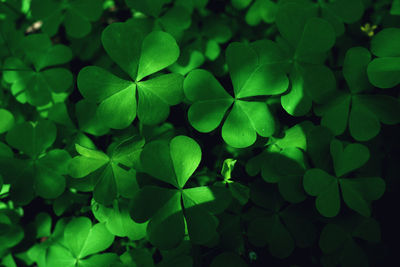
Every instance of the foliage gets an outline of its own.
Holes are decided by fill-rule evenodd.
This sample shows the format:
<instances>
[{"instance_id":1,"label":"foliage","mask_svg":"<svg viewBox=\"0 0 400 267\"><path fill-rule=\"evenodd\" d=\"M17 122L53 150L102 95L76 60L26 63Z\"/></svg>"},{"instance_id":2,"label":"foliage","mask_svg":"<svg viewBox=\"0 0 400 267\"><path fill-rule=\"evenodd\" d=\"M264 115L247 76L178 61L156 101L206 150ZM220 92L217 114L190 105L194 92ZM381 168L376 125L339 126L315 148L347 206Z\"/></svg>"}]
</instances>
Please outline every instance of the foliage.
<instances>
[{"instance_id":1,"label":"foliage","mask_svg":"<svg viewBox=\"0 0 400 267\"><path fill-rule=\"evenodd\" d=\"M0 0L0 266L77 267L112 267L289 266L387 266L397 259L397 226L392 219L399 194L398 176L400 120L400 1L395 0Z\"/></svg>"}]
</instances>

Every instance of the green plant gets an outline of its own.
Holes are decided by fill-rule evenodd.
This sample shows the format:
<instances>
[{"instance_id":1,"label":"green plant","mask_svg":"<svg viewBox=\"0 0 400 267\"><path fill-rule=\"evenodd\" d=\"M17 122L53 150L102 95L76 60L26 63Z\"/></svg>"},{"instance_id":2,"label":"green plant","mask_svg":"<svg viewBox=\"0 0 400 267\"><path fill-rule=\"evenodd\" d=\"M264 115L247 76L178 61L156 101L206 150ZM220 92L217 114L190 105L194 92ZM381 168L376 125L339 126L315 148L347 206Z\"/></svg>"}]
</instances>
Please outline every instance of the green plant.
<instances>
[{"instance_id":1,"label":"green plant","mask_svg":"<svg viewBox=\"0 0 400 267\"><path fill-rule=\"evenodd\" d=\"M400 79L400 0L94 0L0 0L0 266L77 267L111 267L289 266L386 266L395 261L398 227L392 217L398 200L398 176L400 120Z\"/></svg>"}]
</instances>

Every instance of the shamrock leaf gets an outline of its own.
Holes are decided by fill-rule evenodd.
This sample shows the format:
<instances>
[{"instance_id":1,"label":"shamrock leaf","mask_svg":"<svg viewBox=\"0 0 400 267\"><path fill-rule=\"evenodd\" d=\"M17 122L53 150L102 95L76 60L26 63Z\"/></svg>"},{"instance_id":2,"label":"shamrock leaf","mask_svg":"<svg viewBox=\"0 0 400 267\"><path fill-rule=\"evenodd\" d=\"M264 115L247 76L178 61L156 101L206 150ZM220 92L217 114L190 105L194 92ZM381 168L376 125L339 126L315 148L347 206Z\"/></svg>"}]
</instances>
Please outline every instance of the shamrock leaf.
<instances>
[{"instance_id":1,"label":"shamrock leaf","mask_svg":"<svg viewBox=\"0 0 400 267\"><path fill-rule=\"evenodd\" d=\"M83 266L87 267L96 266L108 266L117 259L117 255L112 253L96 254L107 249L114 242L114 236L108 232L104 223L98 223L93 226L89 219L85 217L75 217L65 227L62 239L58 242L50 247L48 253L46 261L47 266L58 266L62 263L62 266Z\"/></svg>"},{"instance_id":2,"label":"shamrock leaf","mask_svg":"<svg viewBox=\"0 0 400 267\"><path fill-rule=\"evenodd\" d=\"M316 235L314 227L303 209L292 205L288 207L284 208L284 200L273 190L274 188L267 184L259 182L254 182L250 187L250 196L252 201L257 205L263 208L250 222L248 226L248 236L251 243L258 247L268 245L270 253L274 256L280 258L286 258L292 253L296 245L300 247L307 247L312 245L315 239Z\"/></svg>"},{"instance_id":3,"label":"shamrock leaf","mask_svg":"<svg viewBox=\"0 0 400 267\"><path fill-rule=\"evenodd\" d=\"M348 124L350 133L355 140L360 141L366 141L371 139L379 133L381 127L380 123L391 124L395 124L399 122L400 108L400 104L398 100L390 96L384 95L379 95L361 94L371 87L368 81L367 74L367 67L371 60L371 56L368 50L362 47L353 47L346 52L343 68L343 74L350 90L350 92L339 91L337 95L318 111L322 116L321 124L329 128L336 135L342 134L346 129Z\"/></svg>"},{"instance_id":4,"label":"shamrock leaf","mask_svg":"<svg viewBox=\"0 0 400 267\"><path fill-rule=\"evenodd\" d=\"M374 36L371 42L371 52L377 57L369 63L368 68L368 77L370 81L374 86L385 89L394 87L400 83L399 73L400 73L399 63L400 61L400 54L397 48L400 44L400 28L386 28Z\"/></svg>"},{"instance_id":5,"label":"shamrock leaf","mask_svg":"<svg viewBox=\"0 0 400 267\"><path fill-rule=\"evenodd\" d=\"M345 30L344 23L349 24L355 23L357 21L361 18L364 12L364 5L362 0L338 0L334 1L327 2L323 1L317 2L321 9L321 16L329 22L334 28L337 36L342 35Z\"/></svg>"},{"instance_id":6,"label":"shamrock leaf","mask_svg":"<svg viewBox=\"0 0 400 267\"><path fill-rule=\"evenodd\" d=\"M305 158L304 154L300 149L293 147L288 147L280 150L270 145L265 151L248 161L246 168L248 173L253 176L260 172L263 179L269 183L277 183L279 191L284 199L292 203L298 203L304 200L306 196L302 187L302 178L305 172Z\"/></svg>"},{"instance_id":7,"label":"shamrock leaf","mask_svg":"<svg viewBox=\"0 0 400 267\"><path fill-rule=\"evenodd\" d=\"M45 213L39 213L35 218L34 224L36 230L36 234L35 238L40 240L42 242L36 244L30 248L27 252L27 256L40 267L46 267L46 257L48 250L50 246L56 243L62 238L63 232L65 228L66 222L65 218L58 220L54 227L53 233L51 232L52 224L52 220L49 214Z\"/></svg>"},{"instance_id":8,"label":"shamrock leaf","mask_svg":"<svg viewBox=\"0 0 400 267\"><path fill-rule=\"evenodd\" d=\"M135 118L137 113L139 120L145 124L157 124L165 120L169 113L169 106L176 105L182 100L183 94L182 89L183 77L178 74L166 74L142 81L142 79L165 68L175 62L179 55L179 49L173 37L167 33L159 31L152 32L145 36L143 32L133 26L136 25L128 23L113 23L104 30L102 36L102 42L107 54L131 77L131 81L120 78L99 67L91 66L83 68L78 75L78 87L83 96L88 100L92 102L100 103L97 114L107 127L119 129L126 128ZM138 102L136 102L136 89L138 93Z\"/></svg>"},{"instance_id":9,"label":"shamrock leaf","mask_svg":"<svg viewBox=\"0 0 400 267\"><path fill-rule=\"evenodd\" d=\"M374 200L379 199L383 194L385 190L385 183L383 179L378 177L352 178L343 178L343 176L365 164L369 158L369 152L368 148L360 144L349 144L343 150L343 144L339 141L334 139L331 143L331 153L333 160L335 173L337 177L332 176L320 169L316 168L310 169L305 173L303 183L304 188L307 193L312 196L316 196L316 208L324 217L334 217L340 212L340 192L341 190L343 199L347 206L365 217L369 217L371 213L370 203Z\"/></svg>"},{"instance_id":10,"label":"shamrock leaf","mask_svg":"<svg viewBox=\"0 0 400 267\"><path fill-rule=\"evenodd\" d=\"M97 21L101 16L103 9L101 0L79 0L65 1L43 0L32 0L31 7L32 15L35 19L43 21L43 25L42 27L43 31L51 36L55 35L58 31L60 25L63 23L66 29L67 34L76 38L81 38L90 33L92 27L91 22Z\"/></svg>"},{"instance_id":11,"label":"shamrock leaf","mask_svg":"<svg viewBox=\"0 0 400 267\"><path fill-rule=\"evenodd\" d=\"M15 246L23 240L24 236L24 231L18 223L18 216L12 211L8 212L3 207L0 213L0 255L4 251Z\"/></svg>"},{"instance_id":12,"label":"shamrock leaf","mask_svg":"<svg viewBox=\"0 0 400 267\"><path fill-rule=\"evenodd\" d=\"M188 120L194 128L201 132L209 132L218 127L229 108L233 105L222 127L222 136L225 142L233 147L240 148L248 147L254 143L258 134L264 137L269 137L274 133L275 125L271 114L265 102L246 100L250 97L282 94L288 88L288 80L280 62L281 56L270 51L280 51L276 44L270 41L258 41L249 46L239 43L231 43L226 52L226 59L230 73L235 95L235 99L229 95L212 75L204 70L192 70L185 79L184 88L186 97L193 102L188 112ZM244 58L250 61L246 66L241 63Z\"/></svg>"},{"instance_id":13,"label":"shamrock leaf","mask_svg":"<svg viewBox=\"0 0 400 267\"><path fill-rule=\"evenodd\" d=\"M190 239L195 244L205 244L215 236L218 221L214 215L221 212L228 206L230 201L229 194L225 187L212 187L204 186L189 188L184 188L188 180L199 165L201 158L201 150L198 144L191 138L184 136L178 136L170 140L159 140L148 143L144 148L141 154L141 160L144 171L157 179L174 187L174 189L151 185L146 185L137 192L132 201L131 215L134 220L139 223L149 222L147 226L147 236L150 242L161 249L173 248L180 244L185 234L185 220Z\"/></svg>"},{"instance_id":14,"label":"shamrock leaf","mask_svg":"<svg viewBox=\"0 0 400 267\"><path fill-rule=\"evenodd\" d=\"M125 151L121 151L121 145L125 144L123 142L112 151L110 156L98 150L84 147L78 144L75 145L76 151L80 154L73 158L68 165L69 173L73 178L83 178L89 175L95 175L93 194L94 199L99 203L106 205L110 205L114 199L120 196L128 198L132 198L132 193L136 191L138 186L135 178L136 172L132 169L127 170L119 165L120 164L124 165L129 168L131 164L129 161L129 155L136 152L140 147L140 141L137 147L133 146Z\"/></svg>"},{"instance_id":15,"label":"shamrock leaf","mask_svg":"<svg viewBox=\"0 0 400 267\"><path fill-rule=\"evenodd\" d=\"M15 119L12 113L5 109L0 109L0 134L4 133L11 129L13 127Z\"/></svg>"},{"instance_id":16,"label":"shamrock leaf","mask_svg":"<svg viewBox=\"0 0 400 267\"><path fill-rule=\"evenodd\" d=\"M289 75L292 85L291 89L286 94L281 97L281 103L283 108L292 116L300 116L304 115L310 110L312 102L322 103L331 96L336 87L336 80L331 70L322 64L324 60L325 53L329 51L335 42L335 33L333 28L329 22L323 19L317 17L317 10L312 5L289 1L279 7L276 17L276 24L280 33L284 39L280 41L280 45L287 51L287 62L291 64Z\"/></svg>"},{"instance_id":17,"label":"shamrock leaf","mask_svg":"<svg viewBox=\"0 0 400 267\"><path fill-rule=\"evenodd\" d=\"M67 165L70 159L70 155L66 151L58 149L53 149L46 152L47 149L51 147L55 140L56 136L56 128L52 122L43 120L36 123L25 122L14 126L6 135L7 143L30 158L26 159L1 159L0 164L5 166L10 165L7 176L13 178L8 182L12 184L10 194L15 201L26 204L32 200L35 194L47 199L53 199L61 195L64 191L66 183L64 175L67 174Z\"/></svg>"},{"instance_id":18,"label":"shamrock leaf","mask_svg":"<svg viewBox=\"0 0 400 267\"><path fill-rule=\"evenodd\" d=\"M146 228L147 224L145 223L138 224L131 219L129 212L128 202L123 200L118 201L114 200L112 209L97 203L96 202L92 203L92 210L94 215L100 222L104 222L107 229L110 233L116 236L123 237L128 237L132 240L139 240L145 237L146 233Z\"/></svg>"},{"instance_id":19,"label":"shamrock leaf","mask_svg":"<svg viewBox=\"0 0 400 267\"><path fill-rule=\"evenodd\" d=\"M322 261L324 264L350 266L355 265L364 266L368 266L368 262L366 253L359 244L360 240L370 243L376 243L380 241L380 228L378 222L372 218L354 217L350 217L350 219L346 221L341 220L334 223L327 224L323 229L320 236L319 246L324 255Z\"/></svg>"},{"instance_id":20,"label":"shamrock leaf","mask_svg":"<svg viewBox=\"0 0 400 267\"><path fill-rule=\"evenodd\" d=\"M249 8L247 11L245 18L246 22L251 26L255 26L259 24L263 21L263 22L268 23L273 23L275 19L275 17L277 10L277 5L275 2L268 0L256 0Z\"/></svg>"},{"instance_id":21,"label":"shamrock leaf","mask_svg":"<svg viewBox=\"0 0 400 267\"><path fill-rule=\"evenodd\" d=\"M55 66L66 63L71 60L72 56L71 50L66 46L59 44L53 46L51 41L47 35L43 34L35 34L24 37L21 43L27 61L22 61L20 58L14 57L7 58L4 63L4 80L12 84L11 91L17 100L22 103L28 103L34 106L42 106L50 103L53 99L53 94L65 92L72 84L73 78L71 72L67 69Z\"/></svg>"}]
</instances>

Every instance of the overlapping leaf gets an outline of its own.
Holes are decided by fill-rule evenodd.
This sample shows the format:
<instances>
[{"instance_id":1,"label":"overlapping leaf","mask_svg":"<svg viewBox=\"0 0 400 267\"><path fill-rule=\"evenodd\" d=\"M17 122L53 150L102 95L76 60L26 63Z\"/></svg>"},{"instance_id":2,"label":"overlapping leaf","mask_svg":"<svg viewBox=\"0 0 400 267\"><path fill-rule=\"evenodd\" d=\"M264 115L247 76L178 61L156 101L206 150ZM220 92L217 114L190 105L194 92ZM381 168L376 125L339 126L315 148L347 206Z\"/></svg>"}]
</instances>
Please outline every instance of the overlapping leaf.
<instances>
[{"instance_id":1,"label":"overlapping leaf","mask_svg":"<svg viewBox=\"0 0 400 267\"><path fill-rule=\"evenodd\" d=\"M344 62L343 70L343 74L351 92L338 92L337 96L327 103L321 110L322 118L321 124L331 129L336 136L344 133L348 126L350 133L355 140L360 141L366 141L371 139L379 133L381 128L381 123L390 124L396 124L400 122L400 102L396 99L388 95L362 94L366 91L371 88L367 76L367 66L370 66L371 55L367 49L360 47L353 47L347 51Z\"/></svg>"},{"instance_id":2,"label":"overlapping leaf","mask_svg":"<svg viewBox=\"0 0 400 267\"><path fill-rule=\"evenodd\" d=\"M371 210L370 203L375 200L379 199L383 194L385 190L385 183L383 179L379 177L347 178L342 177L348 174L364 165L369 160L369 152L368 148L360 144L349 144L343 148L343 144L339 141L335 139L331 143L330 149L333 160L336 177L329 174L323 170L316 168L310 169L305 173L303 183L305 191L310 195L316 197L316 208L324 217L333 217L339 214L341 202L340 191L344 201L349 208L366 217L371 216Z\"/></svg>"},{"instance_id":3,"label":"overlapping leaf","mask_svg":"<svg viewBox=\"0 0 400 267\"><path fill-rule=\"evenodd\" d=\"M185 221L186 221L189 238L193 243L204 244L210 241L216 234L218 221L213 214L222 212L230 202L230 194L224 187L208 186L184 188L187 182L197 168L201 160L201 150L198 144L191 138L184 136L178 136L169 141L165 140L154 141L146 145L141 155L142 168L153 177L174 187L174 189L152 185L147 185L140 189L132 200L131 215L136 222L141 223L148 221L147 230L147 236L150 242L161 249L173 248L180 244L185 234Z\"/></svg>"},{"instance_id":4,"label":"overlapping leaf","mask_svg":"<svg viewBox=\"0 0 400 267\"><path fill-rule=\"evenodd\" d=\"M282 94L288 88L288 80L281 59L281 51L273 41L258 41L249 46L239 43L231 43L226 52L226 58L234 90L235 97L230 96L214 77L209 72L200 69L190 72L184 81L184 89L186 97L193 102L188 112L188 120L194 128L201 132L210 132L219 126L229 108L233 105L222 127L222 136L226 143L234 147L241 148L251 146L256 140L257 134L264 137L270 137L275 132L275 124L270 110L265 102L246 100L250 97ZM242 60L247 60L249 64L243 65Z\"/></svg>"},{"instance_id":5,"label":"overlapping leaf","mask_svg":"<svg viewBox=\"0 0 400 267\"><path fill-rule=\"evenodd\" d=\"M37 195L47 199L53 199L61 195L64 191L66 184L66 180L64 176L67 174L67 165L70 159L70 155L66 151L59 149L55 149L49 150L56 138L56 128L52 122L43 120L36 123L28 122L17 124L7 133L6 138L8 144L23 153L27 159L1 157L0 163L5 174L7 183L13 184L10 191L12 199L17 202L23 204L27 204Z\"/></svg>"},{"instance_id":6,"label":"overlapping leaf","mask_svg":"<svg viewBox=\"0 0 400 267\"><path fill-rule=\"evenodd\" d=\"M51 36L56 34L61 24L65 26L67 34L76 38L81 38L90 33L92 27L91 22L97 21L100 17L103 11L102 0L78 0L66 1L44 0L32 0L31 6L32 16L43 23L42 28L44 32Z\"/></svg>"},{"instance_id":7,"label":"overlapping leaf","mask_svg":"<svg viewBox=\"0 0 400 267\"><path fill-rule=\"evenodd\" d=\"M105 49L111 58L129 75L132 80L121 79L102 68L94 66L90 66L81 70L78 77L78 87L83 96L88 100L100 104L97 113L107 127L121 129L130 125L137 115L140 121L145 124L157 124L165 120L169 114L169 106L178 104L182 100L183 94L182 88L183 78L180 74L164 74L144 81L144 78L161 70L175 62L179 55L179 49L173 37L164 32L158 31L151 32L147 35L133 24L128 23L115 23L110 25L103 31L102 42ZM136 98L136 90L138 94L138 102Z\"/></svg>"},{"instance_id":8,"label":"overlapping leaf","mask_svg":"<svg viewBox=\"0 0 400 267\"><path fill-rule=\"evenodd\" d=\"M66 92L71 87L73 79L71 72L68 69L56 66L69 62L72 57L71 49L61 44L53 45L47 34L34 34L25 37L20 44L24 52L25 59L14 57L10 57L5 60L4 65L4 80L12 84L11 91L17 100L22 103L28 103L34 106L43 106L53 101L53 95Z\"/></svg>"},{"instance_id":9,"label":"overlapping leaf","mask_svg":"<svg viewBox=\"0 0 400 267\"><path fill-rule=\"evenodd\" d=\"M71 160L68 167L70 175L75 178L93 177L93 196L96 201L104 205L110 205L114 199L120 196L131 198L138 187L136 180L136 174L135 170L131 169L133 160L132 156L140 150L143 145L143 140L134 140L128 139L119 144L112 152L110 156L98 150L84 147L80 145L76 144L76 149L79 154ZM128 168L128 169L120 167L120 163ZM125 149L125 145L129 145L127 149Z\"/></svg>"}]
</instances>

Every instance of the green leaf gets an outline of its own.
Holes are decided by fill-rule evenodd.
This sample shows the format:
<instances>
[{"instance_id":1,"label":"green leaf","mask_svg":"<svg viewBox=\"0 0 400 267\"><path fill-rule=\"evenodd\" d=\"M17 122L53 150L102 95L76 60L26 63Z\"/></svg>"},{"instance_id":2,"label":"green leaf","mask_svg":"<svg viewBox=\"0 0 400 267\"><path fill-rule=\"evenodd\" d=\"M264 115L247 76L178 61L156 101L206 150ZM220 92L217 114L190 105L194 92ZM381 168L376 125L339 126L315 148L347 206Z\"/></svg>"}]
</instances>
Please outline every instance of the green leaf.
<instances>
[{"instance_id":1,"label":"green leaf","mask_svg":"<svg viewBox=\"0 0 400 267\"><path fill-rule=\"evenodd\" d=\"M293 116L302 116L308 113L311 109L312 104L312 100L309 95L308 95L304 86L304 79L301 74L297 67L295 67L290 74L291 87L288 92L281 96L281 104L284 109L288 113Z\"/></svg>"},{"instance_id":2,"label":"green leaf","mask_svg":"<svg viewBox=\"0 0 400 267\"><path fill-rule=\"evenodd\" d=\"M14 125L15 120L13 114L7 110L5 109L0 109L0 134L4 133L10 130Z\"/></svg>"},{"instance_id":3,"label":"green leaf","mask_svg":"<svg viewBox=\"0 0 400 267\"><path fill-rule=\"evenodd\" d=\"M351 92L354 93L358 93L367 89L370 87L368 80L367 74L366 70L368 65L371 60L371 54L366 48L362 47L354 47L349 49L346 53L343 65L343 74L345 78Z\"/></svg>"},{"instance_id":4,"label":"green leaf","mask_svg":"<svg viewBox=\"0 0 400 267\"><path fill-rule=\"evenodd\" d=\"M92 207L93 213L97 219L101 222L105 222L106 227L108 231L112 234L116 236L123 237L128 237L132 240L139 240L145 237L146 231L147 223L137 223L130 218L128 203L125 201L115 201L112 209L100 204L95 203Z\"/></svg>"},{"instance_id":5,"label":"green leaf","mask_svg":"<svg viewBox=\"0 0 400 267\"><path fill-rule=\"evenodd\" d=\"M393 15L400 15L400 1L398 0L393 0L392 5L390 10L390 14Z\"/></svg>"},{"instance_id":6,"label":"green leaf","mask_svg":"<svg viewBox=\"0 0 400 267\"><path fill-rule=\"evenodd\" d=\"M76 259L80 259L85 257L105 250L112 244L114 240L114 236L110 234L103 223L99 223L92 226L91 222L88 218L84 217L75 217L68 223L65 229L64 234L64 239L65 243L70 250L72 254Z\"/></svg>"},{"instance_id":7,"label":"green leaf","mask_svg":"<svg viewBox=\"0 0 400 267\"><path fill-rule=\"evenodd\" d=\"M138 95L139 93L138 108L137 112L139 120L143 123L149 125L153 125L165 121L169 114L169 107L180 103L183 98L183 75L172 73L159 76L149 80L137 83Z\"/></svg>"},{"instance_id":8,"label":"green leaf","mask_svg":"<svg viewBox=\"0 0 400 267\"><path fill-rule=\"evenodd\" d=\"M207 71L198 69L191 71L184 80L184 91L187 98L194 103L190 107L188 113L188 119L191 125L197 130L201 132L209 132L217 128L221 122L226 112L233 102L232 98L224 89L214 77L212 74Z\"/></svg>"},{"instance_id":9,"label":"green leaf","mask_svg":"<svg viewBox=\"0 0 400 267\"><path fill-rule=\"evenodd\" d=\"M178 59L179 55L179 48L174 38L169 34L164 32L158 31L154 31L145 37L143 41L142 46L141 53L139 61L138 73L136 79L138 81L142 80L145 77L156 72L165 68L172 64Z\"/></svg>"},{"instance_id":10,"label":"green leaf","mask_svg":"<svg viewBox=\"0 0 400 267\"><path fill-rule=\"evenodd\" d=\"M89 66L80 71L78 77L78 87L83 96L90 101L100 103L98 112L99 119L103 121L103 123L111 128L121 129L126 127L136 118L136 85L132 82L121 79L113 75L107 71L101 68L93 66Z\"/></svg>"},{"instance_id":11,"label":"green leaf","mask_svg":"<svg viewBox=\"0 0 400 267\"><path fill-rule=\"evenodd\" d=\"M202 155L201 153L201 149L197 142L190 138L185 136L177 136L171 140L170 145L170 152L171 158L179 187L183 188L188 180L197 168L200 163Z\"/></svg>"},{"instance_id":12,"label":"green leaf","mask_svg":"<svg viewBox=\"0 0 400 267\"><path fill-rule=\"evenodd\" d=\"M326 127L330 129L334 135L340 135L344 133L347 127L348 119L350 110L351 100L351 95L347 94L338 94L338 96L329 101L324 108L323 115L321 122L321 125Z\"/></svg>"},{"instance_id":13,"label":"green leaf","mask_svg":"<svg viewBox=\"0 0 400 267\"><path fill-rule=\"evenodd\" d=\"M231 174L234 168L234 164L238 161L230 158L224 160L223 165L221 170L221 174L224 178L225 183L226 182L230 182L231 176Z\"/></svg>"},{"instance_id":14,"label":"green leaf","mask_svg":"<svg viewBox=\"0 0 400 267\"><path fill-rule=\"evenodd\" d=\"M75 146L77 151L80 155L73 158L70 162L68 167L70 175L75 178L81 178L86 176L91 173L100 168L109 162L109 157L101 151L96 150L87 148L76 144Z\"/></svg>"},{"instance_id":15,"label":"green leaf","mask_svg":"<svg viewBox=\"0 0 400 267\"><path fill-rule=\"evenodd\" d=\"M304 29L308 19L312 18L317 16L317 8L309 3L305 4L304 3L288 2L289 3L283 4L279 7L278 12L276 16L276 24L281 35L294 47L299 43L302 37Z\"/></svg>"},{"instance_id":16,"label":"green leaf","mask_svg":"<svg viewBox=\"0 0 400 267\"><path fill-rule=\"evenodd\" d=\"M263 217L253 220L249 226L249 238L251 242L258 246L261 246L268 243L270 253L274 256L282 259L288 257L292 252L294 248L294 241L291 235L283 224L278 216L274 215L267 217Z\"/></svg>"},{"instance_id":17,"label":"green leaf","mask_svg":"<svg viewBox=\"0 0 400 267\"><path fill-rule=\"evenodd\" d=\"M72 53L69 47L62 45L58 44L53 46L51 41L49 37L45 34L33 34L25 37L22 42L23 47L27 57L34 65L37 71L41 70L46 67L63 64L71 60L72 58Z\"/></svg>"},{"instance_id":18,"label":"green leaf","mask_svg":"<svg viewBox=\"0 0 400 267\"><path fill-rule=\"evenodd\" d=\"M275 132L275 123L271 113L266 103L260 102L253 102L237 100L227 118L222 128L222 136L225 142L235 148L243 148L252 145L256 140L258 134L264 137L269 137ZM238 129L238 124L241 127Z\"/></svg>"},{"instance_id":19,"label":"green leaf","mask_svg":"<svg viewBox=\"0 0 400 267\"><path fill-rule=\"evenodd\" d=\"M179 187L174 169L173 163L171 157L170 151L170 147L167 141L158 140L146 144L140 156L143 169L149 174L154 177L162 181L170 184L178 188Z\"/></svg>"},{"instance_id":20,"label":"green leaf","mask_svg":"<svg viewBox=\"0 0 400 267\"><path fill-rule=\"evenodd\" d=\"M34 186L35 186L35 190L39 196L49 199L53 199L58 197L64 192L66 185L66 180L64 176L68 173L67 167L71 158L68 152L59 149L55 149L50 151L43 157L39 159L36 168L36 174Z\"/></svg>"},{"instance_id":21,"label":"green leaf","mask_svg":"<svg viewBox=\"0 0 400 267\"><path fill-rule=\"evenodd\" d=\"M370 201L379 199L382 196L385 190L385 183L383 179L376 177L370 178L361 178L345 179L341 179L340 182L343 198L343 199L347 206L364 216L368 218L371 214Z\"/></svg>"},{"instance_id":22,"label":"green leaf","mask_svg":"<svg viewBox=\"0 0 400 267\"><path fill-rule=\"evenodd\" d=\"M323 253L328 254L332 253L337 250L342 246L343 246L346 241L346 240L350 238L343 228L335 224L327 224L322 231L320 236L319 245Z\"/></svg>"},{"instance_id":23,"label":"green leaf","mask_svg":"<svg viewBox=\"0 0 400 267\"><path fill-rule=\"evenodd\" d=\"M52 122L45 120L40 120L36 124L29 122L25 122L21 124L16 125L7 133L6 138L8 144L17 149L18 149L32 158L36 158L53 144L56 138L56 132L57 130L55 126Z\"/></svg>"},{"instance_id":24,"label":"green leaf","mask_svg":"<svg viewBox=\"0 0 400 267\"><path fill-rule=\"evenodd\" d=\"M373 37L371 41L371 51L375 56L380 57L398 57L400 56L400 52L398 51L398 47L400 44L400 29L398 28L385 28Z\"/></svg>"},{"instance_id":25,"label":"green leaf","mask_svg":"<svg viewBox=\"0 0 400 267\"><path fill-rule=\"evenodd\" d=\"M334 139L331 143L330 149L333 160L334 165L335 173L337 177L341 177L363 166L369 159L370 155L369 151L367 147L361 144L353 143L355 144L349 144L343 148L343 144L338 140Z\"/></svg>"},{"instance_id":26,"label":"green leaf","mask_svg":"<svg viewBox=\"0 0 400 267\"><path fill-rule=\"evenodd\" d=\"M338 181L337 178L331 176L325 172L319 169L309 169L304 176L303 184L305 191L309 194L313 196L317 196L316 201L316 207L320 214L326 217L335 217L339 213L340 209L340 201Z\"/></svg>"},{"instance_id":27,"label":"green leaf","mask_svg":"<svg viewBox=\"0 0 400 267\"><path fill-rule=\"evenodd\" d=\"M255 49L241 43L231 43L226 50L226 60L234 88L235 96L238 98L242 98L261 95L273 95L280 94L287 90L289 84L287 76L281 68L276 68L274 59L263 59L266 61L258 60L263 58L258 55ZM244 59L248 64L242 64ZM261 46L255 46L259 48Z\"/></svg>"},{"instance_id":28,"label":"green leaf","mask_svg":"<svg viewBox=\"0 0 400 267\"><path fill-rule=\"evenodd\" d=\"M353 96L352 99L352 105L349 118L349 130L351 135L355 140L360 141L366 141L371 139L375 137L380 131L381 126L378 119L374 113L366 106L364 106L360 100L359 96Z\"/></svg>"},{"instance_id":29,"label":"green leaf","mask_svg":"<svg viewBox=\"0 0 400 267\"><path fill-rule=\"evenodd\" d=\"M161 249L170 249L175 247L179 245L183 238L185 231L184 222L184 218L181 205L181 192L176 191L172 196L156 214L152 218L147 227L147 232L149 241L157 247Z\"/></svg>"},{"instance_id":30,"label":"green leaf","mask_svg":"<svg viewBox=\"0 0 400 267\"><path fill-rule=\"evenodd\" d=\"M109 56L130 76L132 80L136 79L139 60L142 43L144 35L140 30L127 23L112 23L103 30L101 38L104 48Z\"/></svg>"},{"instance_id":31,"label":"green leaf","mask_svg":"<svg viewBox=\"0 0 400 267\"><path fill-rule=\"evenodd\" d=\"M210 214L207 211L204 207L198 205L189 197L184 193L182 198L183 200L183 205L185 208L185 219L186 219L189 236L191 241L196 244L205 244L210 241L213 237L217 235L216 229L218 225L218 220Z\"/></svg>"},{"instance_id":32,"label":"green leaf","mask_svg":"<svg viewBox=\"0 0 400 267\"><path fill-rule=\"evenodd\" d=\"M335 33L333 28L330 23L325 20L318 18L309 18L304 27L301 37L298 44L296 48L296 53L301 56L311 54L322 53L327 51L332 48L335 42Z\"/></svg>"},{"instance_id":33,"label":"green leaf","mask_svg":"<svg viewBox=\"0 0 400 267\"><path fill-rule=\"evenodd\" d=\"M384 57L382 58L377 58L373 60L368 66L367 72L368 74L369 80L371 84L379 88L385 89L394 87L400 83L400 57Z\"/></svg>"}]
</instances>

